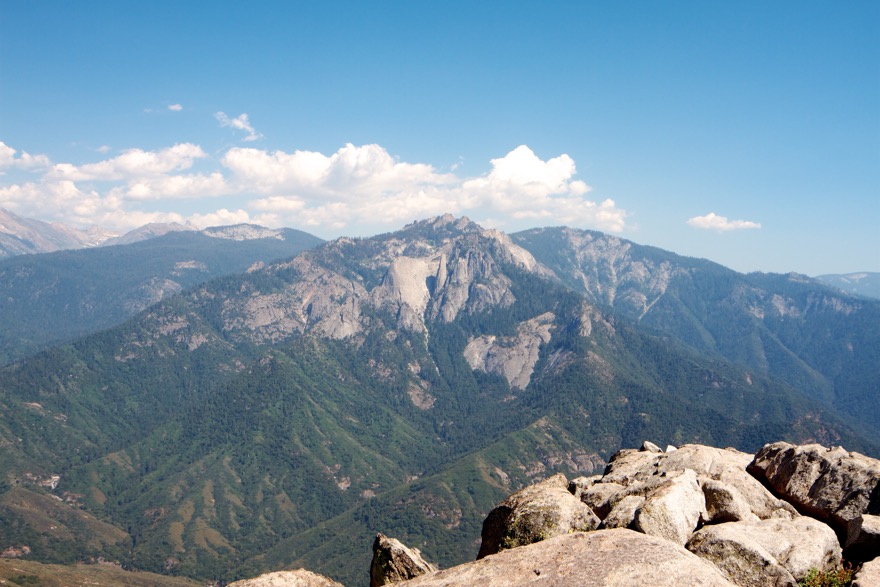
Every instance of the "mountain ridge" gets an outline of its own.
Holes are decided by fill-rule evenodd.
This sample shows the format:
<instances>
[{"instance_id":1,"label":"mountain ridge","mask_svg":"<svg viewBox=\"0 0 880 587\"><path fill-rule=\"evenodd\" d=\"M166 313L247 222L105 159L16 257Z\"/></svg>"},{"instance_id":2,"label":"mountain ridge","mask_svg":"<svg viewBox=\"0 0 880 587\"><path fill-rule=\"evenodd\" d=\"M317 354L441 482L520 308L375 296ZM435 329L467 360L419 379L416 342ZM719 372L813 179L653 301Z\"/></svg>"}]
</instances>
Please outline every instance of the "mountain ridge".
<instances>
[{"instance_id":1,"label":"mountain ridge","mask_svg":"<svg viewBox=\"0 0 880 587\"><path fill-rule=\"evenodd\" d=\"M121 325L0 368L0 458L4 462L6 493L19 486L56 496L125 531L128 538L107 552L135 567L204 578L229 578L295 560L323 560L322 570L339 579L349 573L354 540L374 532L377 515L393 521L384 528L417 545L427 544L432 559L447 565L458 561L476 521L505 492L552 472L590 474L618 449L649 437L676 444L695 440L753 449L772 439L816 440L880 453L872 438L834 410L773 377L643 328L557 281L557 274L514 238L448 215L408 225L399 231L362 239L340 238L289 258L201 284L162 301ZM33 535L21 513L0 507L0 518L20 534L0 534L0 544ZM93 554L82 539L63 546L76 557ZM39 557L51 557L51 549L32 547ZM299 542L296 551L269 548ZM54 489L39 485L58 476Z\"/></svg>"}]
</instances>

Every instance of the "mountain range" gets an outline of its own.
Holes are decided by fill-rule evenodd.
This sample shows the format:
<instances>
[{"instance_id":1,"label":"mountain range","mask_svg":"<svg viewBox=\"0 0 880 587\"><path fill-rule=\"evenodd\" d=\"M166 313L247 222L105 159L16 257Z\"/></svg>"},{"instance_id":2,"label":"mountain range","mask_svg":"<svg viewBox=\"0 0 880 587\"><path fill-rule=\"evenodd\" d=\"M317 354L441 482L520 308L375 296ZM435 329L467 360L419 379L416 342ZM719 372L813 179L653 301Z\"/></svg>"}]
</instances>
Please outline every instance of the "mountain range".
<instances>
[{"instance_id":1,"label":"mountain range","mask_svg":"<svg viewBox=\"0 0 880 587\"><path fill-rule=\"evenodd\" d=\"M164 298L216 277L244 272L258 264L289 256L321 243L321 239L294 229L273 230L247 225L211 228L201 231L166 225L148 225L116 239L105 241L104 246L39 254L20 255L0 260L0 364L28 355L39 349L116 325Z\"/></svg>"},{"instance_id":2,"label":"mountain range","mask_svg":"<svg viewBox=\"0 0 880 587\"><path fill-rule=\"evenodd\" d=\"M508 235L447 214L371 238L300 241L301 248L257 265L252 257L212 279L178 284L139 308L105 301L106 307L129 308L108 324L93 324L31 347L93 333L38 352L22 352L0 372L0 549L27 547L38 561L67 562L101 556L135 568L203 579L229 579L287 566L305 566L351 585L367 582L355 569L369 568L369 553L364 549L378 530L394 534L446 567L472 557L481 521L499 499L526 484L555 472L576 475L599 473L612 453L648 438L671 444L699 442L753 451L769 440L816 441L879 455L876 374L880 369L880 301L851 295L800 275L740 274L705 260L690 259L592 231L553 227ZM106 282L138 258L160 257L152 248L185 237L209 250L233 241L177 232L137 243L74 252L85 258L115 250L128 261L95 263ZM22 273L15 290L21 315L45 293ZM41 333L66 318L60 290L57 316L32 328ZM105 297L118 302L138 287L134 279ZM175 261L197 259L190 250Z\"/></svg>"},{"instance_id":3,"label":"mountain range","mask_svg":"<svg viewBox=\"0 0 880 587\"><path fill-rule=\"evenodd\" d=\"M858 272L846 274L829 274L817 276L816 279L827 284L851 293L874 298L880 298L880 273L874 272Z\"/></svg>"}]
</instances>

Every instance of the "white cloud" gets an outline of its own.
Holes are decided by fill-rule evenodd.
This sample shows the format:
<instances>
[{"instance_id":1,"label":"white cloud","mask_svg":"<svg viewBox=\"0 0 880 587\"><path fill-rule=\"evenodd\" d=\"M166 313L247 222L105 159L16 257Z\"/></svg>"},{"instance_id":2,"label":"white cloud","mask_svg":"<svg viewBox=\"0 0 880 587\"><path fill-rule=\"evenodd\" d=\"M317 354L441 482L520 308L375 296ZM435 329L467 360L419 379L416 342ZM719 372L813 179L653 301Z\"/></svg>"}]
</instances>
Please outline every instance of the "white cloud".
<instances>
[{"instance_id":1,"label":"white cloud","mask_svg":"<svg viewBox=\"0 0 880 587\"><path fill-rule=\"evenodd\" d=\"M290 154L280 151L270 152L249 148L231 148L223 158L221 163L230 170L239 181L244 182L253 189L261 193L284 192L293 193L306 199L319 199L330 198L348 200L356 200L368 196L378 196L416 189L426 185L441 185L456 182L453 175L438 174L431 165L403 163L399 162L378 145L366 145L358 147L348 144L332 155L326 156L318 152L298 151Z\"/></svg>"},{"instance_id":2,"label":"white cloud","mask_svg":"<svg viewBox=\"0 0 880 587\"><path fill-rule=\"evenodd\" d=\"M172 104L167 107L167 109L171 111L178 112L183 110L183 106L181 104L177 103L176 104Z\"/></svg>"},{"instance_id":3,"label":"white cloud","mask_svg":"<svg viewBox=\"0 0 880 587\"><path fill-rule=\"evenodd\" d=\"M218 226L248 223L252 222L250 215L244 210L240 209L232 211L225 209L221 209L214 212L205 214L195 214L188 217L188 221L194 225L203 228Z\"/></svg>"},{"instance_id":4,"label":"white cloud","mask_svg":"<svg viewBox=\"0 0 880 587\"><path fill-rule=\"evenodd\" d=\"M108 152L112 149L107 145L103 145L99 147L98 146L97 151L103 154L109 153Z\"/></svg>"},{"instance_id":5,"label":"white cloud","mask_svg":"<svg viewBox=\"0 0 880 587\"><path fill-rule=\"evenodd\" d=\"M0 141L0 169L8 168L31 169L46 167L51 165L50 159L45 155L32 155L23 151L20 152Z\"/></svg>"},{"instance_id":6,"label":"white cloud","mask_svg":"<svg viewBox=\"0 0 880 587\"><path fill-rule=\"evenodd\" d=\"M341 234L373 234L417 219L449 212L479 218L493 218L497 227L510 230L539 225L575 225L615 232L623 230L627 214L610 199L589 199L590 188L576 176L575 162L567 153L543 161L526 146L520 146L501 157L491 160L491 170L478 177L462 177L454 173L442 173L429 164L403 162L379 145L346 145L328 156L315 151L273 152L254 148L232 147L221 156L219 169L188 173L196 161L208 158L200 146L188 142L155 151L132 149L112 158L85 164L60 163L52 166L39 182L0 188L0 203L35 217L78 223L108 222L108 228L121 229L142 218L186 218L200 226L256 221L271 226L305 226L329 237ZM212 211L201 201L222 196L224 209ZM16 154L0 142L0 157L18 161Z\"/></svg>"},{"instance_id":7,"label":"white cloud","mask_svg":"<svg viewBox=\"0 0 880 587\"><path fill-rule=\"evenodd\" d=\"M250 123L248 116L245 112L235 118L231 118L222 111L215 113L215 117L222 127L228 127L239 130L242 130L248 133L243 140L249 142L262 138L262 134L258 133Z\"/></svg>"},{"instance_id":8,"label":"white cloud","mask_svg":"<svg viewBox=\"0 0 880 587\"><path fill-rule=\"evenodd\" d=\"M740 220L730 220L726 217L717 215L713 212L703 216L699 216L688 219L686 223L695 228L713 230L723 232L748 229L757 229L761 228L761 224L756 222Z\"/></svg>"},{"instance_id":9,"label":"white cloud","mask_svg":"<svg viewBox=\"0 0 880 587\"><path fill-rule=\"evenodd\" d=\"M589 226L617 233L624 229L627 212L616 207L614 200L606 199L599 204L584 197L592 190L584 181L572 179L576 171L575 162L566 154L544 161L523 144L501 158L491 160L492 169L487 175L463 181L462 187L464 192L463 205L468 208L481 206L489 209L490 213L520 220L533 220L543 224L552 223L580 226Z\"/></svg>"},{"instance_id":10,"label":"white cloud","mask_svg":"<svg viewBox=\"0 0 880 587\"><path fill-rule=\"evenodd\" d=\"M208 175L199 174L177 175L164 175L136 179L129 182L126 186L113 188L109 193L129 200L151 200L187 198L200 198L220 196L230 194L230 189L221 173L215 172Z\"/></svg>"},{"instance_id":11,"label":"white cloud","mask_svg":"<svg viewBox=\"0 0 880 587\"><path fill-rule=\"evenodd\" d=\"M199 146L189 143L181 143L158 151L144 151L140 149L131 149L114 158L95 163L78 166L67 163L56 164L49 174L49 178L76 181L109 181L156 176L190 168L196 159L207 157Z\"/></svg>"},{"instance_id":12,"label":"white cloud","mask_svg":"<svg viewBox=\"0 0 880 587\"><path fill-rule=\"evenodd\" d=\"M527 146L520 146L501 158L492 160L492 170L484 176L467 179L437 172L431 165L400 162L379 145L356 146L349 144L328 157L318 152L298 151L291 154L248 148L230 148L221 163L234 174L231 183L267 196L251 201L250 207L276 217L287 218L308 226L322 226L337 229L353 224L392 225L418 218L446 212L504 216L514 221L582 225L618 232L624 228L626 213L608 199L598 203L584 197L591 190L584 182L573 178L576 172L574 161L564 154L546 161L541 160Z\"/></svg>"}]
</instances>

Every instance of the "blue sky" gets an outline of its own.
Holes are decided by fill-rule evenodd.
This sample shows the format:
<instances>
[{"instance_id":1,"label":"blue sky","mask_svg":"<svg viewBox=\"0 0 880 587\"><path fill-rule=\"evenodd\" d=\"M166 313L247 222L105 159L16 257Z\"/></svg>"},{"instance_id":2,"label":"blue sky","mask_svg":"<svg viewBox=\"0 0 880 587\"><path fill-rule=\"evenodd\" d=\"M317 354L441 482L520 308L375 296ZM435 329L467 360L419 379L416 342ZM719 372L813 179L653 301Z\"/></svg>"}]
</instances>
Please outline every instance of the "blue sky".
<instances>
[{"instance_id":1,"label":"blue sky","mask_svg":"<svg viewBox=\"0 0 880 587\"><path fill-rule=\"evenodd\" d=\"M137 2L0 0L0 206L24 216L79 225L97 223L119 231L153 221L189 221L201 226L243 221L299 228L326 238L391 231L410 221L449 211L507 231L562 224L596 229L691 256L705 257L742 271L821 273L880 270L880 2L707 2L703 1L539 2Z\"/></svg>"}]
</instances>

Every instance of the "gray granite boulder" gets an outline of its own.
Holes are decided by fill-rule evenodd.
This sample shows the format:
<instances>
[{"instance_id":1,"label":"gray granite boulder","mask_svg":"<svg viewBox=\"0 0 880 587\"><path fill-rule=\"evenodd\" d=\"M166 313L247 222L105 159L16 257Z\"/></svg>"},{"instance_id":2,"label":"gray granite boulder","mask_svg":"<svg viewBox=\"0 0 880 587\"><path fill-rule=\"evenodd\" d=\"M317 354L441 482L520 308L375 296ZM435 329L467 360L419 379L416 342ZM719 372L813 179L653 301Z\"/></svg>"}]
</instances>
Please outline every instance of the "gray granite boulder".
<instances>
[{"instance_id":1,"label":"gray granite boulder","mask_svg":"<svg viewBox=\"0 0 880 587\"><path fill-rule=\"evenodd\" d=\"M748 468L749 472L769 485L779 496L795 505L801 512L828 522L837 530L844 544L859 540L860 526L852 523L864 514L880 515L880 461L839 447L830 448L816 444L796 446L783 442L779 442L766 445L758 451Z\"/></svg>"},{"instance_id":2,"label":"gray granite boulder","mask_svg":"<svg viewBox=\"0 0 880 587\"><path fill-rule=\"evenodd\" d=\"M797 581L805 577L810 569L833 570L841 559L841 550L834 532L830 527L823 523L808 517L798 517L792 520L779 519L733 522L707 526L696 532L686 546L689 550L711 562L724 572L731 581L742 587L762 587L766 585L797 587Z\"/></svg>"},{"instance_id":3,"label":"gray granite boulder","mask_svg":"<svg viewBox=\"0 0 880 587\"><path fill-rule=\"evenodd\" d=\"M396 539L390 538L380 533L376 536L373 546L373 556L370 569L370 587L378 587L423 575L438 570L435 566L424 560L419 550L409 548Z\"/></svg>"},{"instance_id":4,"label":"gray granite boulder","mask_svg":"<svg viewBox=\"0 0 880 587\"><path fill-rule=\"evenodd\" d=\"M478 555L478 559L500 551L537 542L562 534L567 534L574 531L587 531L594 530L600 525L600 520L591 509L568 491L568 482L562 474L558 474L548 479L527 487L511 495L489 513L484 522L481 536L482 540Z\"/></svg>"},{"instance_id":5,"label":"gray granite boulder","mask_svg":"<svg viewBox=\"0 0 880 587\"><path fill-rule=\"evenodd\" d=\"M538 587L701 587L735 587L715 567L684 549L666 540L623 529L614 529L585 533L576 532L554 537L541 542L504 551L476 561L399 583L398 587L505 587L534 585Z\"/></svg>"},{"instance_id":6,"label":"gray granite boulder","mask_svg":"<svg viewBox=\"0 0 880 587\"><path fill-rule=\"evenodd\" d=\"M697 481L696 473L692 470L688 469L667 481L647 496L644 503L636 510L633 528L646 534L661 537L684 546L692 535L705 511L705 501L703 493Z\"/></svg>"},{"instance_id":7,"label":"gray granite boulder","mask_svg":"<svg viewBox=\"0 0 880 587\"><path fill-rule=\"evenodd\" d=\"M343 585L328 578L303 569L298 570L274 572L261 575L255 578L237 581L228 585L230 587L344 587Z\"/></svg>"},{"instance_id":8,"label":"gray granite boulder","mask_svg":"<svg viewBox=\"0 0 880 587\"><path fill-rule=\"evenodd\" d=\"M864 563L855 575L853 582L851 587L875 587L880 586L880 558Z\"/></svg>"}]
</instances>

